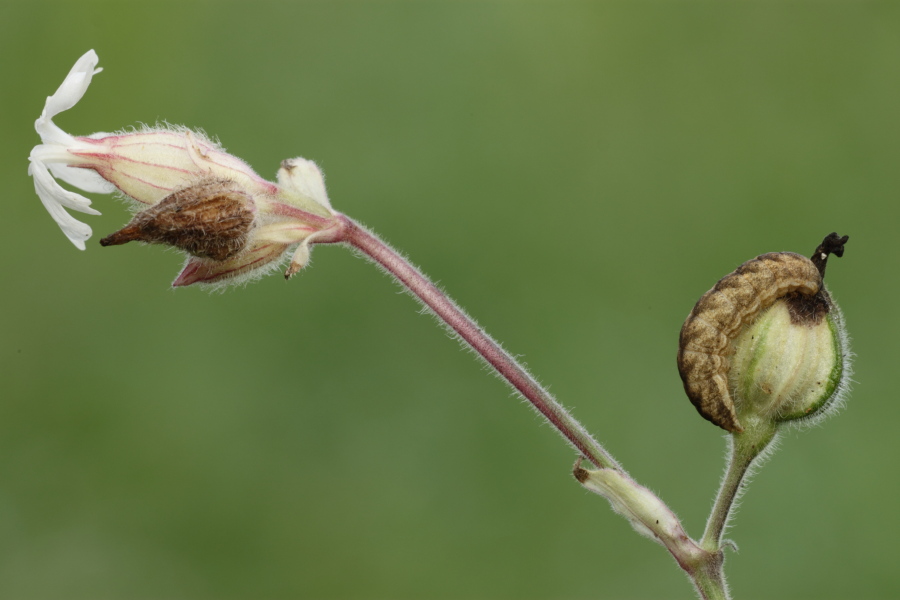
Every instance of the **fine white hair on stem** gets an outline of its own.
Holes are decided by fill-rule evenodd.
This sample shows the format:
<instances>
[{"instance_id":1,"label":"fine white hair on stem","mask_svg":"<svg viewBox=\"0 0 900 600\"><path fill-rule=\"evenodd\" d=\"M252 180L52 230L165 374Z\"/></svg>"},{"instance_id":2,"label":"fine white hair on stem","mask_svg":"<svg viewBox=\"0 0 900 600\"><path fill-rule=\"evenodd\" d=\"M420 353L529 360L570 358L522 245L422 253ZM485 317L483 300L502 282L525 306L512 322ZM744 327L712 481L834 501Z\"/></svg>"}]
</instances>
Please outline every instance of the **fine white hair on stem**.
<instances>
[{"instance_id":1,"label":"fine white hair on stem","mask_svg":"<svg viewBox=\"0 0 900 600\"><path fill-rule=\"evenodd\" d=\"M503 379L519 394L581 454L598 467L622 469L612 457L555 399L536 379L533 375L495 340L485 332L483 328L404 256L364 227L341 215L345 221L346 233L342 241L350 246L356 253L375 264L417 299L428 312L434 315L453 337L457 338L463 346L475 352L487 367Z\"/></svg>"},{"instance_id":2,"label":"fine white hair on stem","mask_svg":"<svg viewBox=\"0 0 900 600\"><path fill-rule=\"evenodd\" d=\"M736 513L747 487L759 468L774 454L780 443L780 432L776 432L769 443L757 454L750 461L745 467L723 520L720 537L725 535L732 519ZM730 483L729 476L735 467L734 459L735 451L734 435L726 434L727 442L725 454L725 462L726 466L720 481L719 489L715 497L716 502Z\"/></svg>"},{"instance_id":3,"label":"fine white hair on stem","mask_svg":"<svg viewBox=\"0 0 900 600\"><path fill-rule=\"evenodd\" d=\"M374 258L362 250L345 242L346 247L359 257L375 265L380 271L400 286L398 293L409 296L415 300L419 305L418 313L432 317L444 330L449 337L457 341L463 349L476 355L483 369L507 384L511 385L496 369L492 368L485 358L470 344L463 338L461 334L442 318L420 297L409 287L399 282L390 270ZM447 302L468 319L473 325L477 327L481 334L506 352L501 343L488 334L483 327L454 300L447 295L439 280L432 280L402 252L390 245L382 239L381 241L387 246L410 267L416 271L423 279L427 279L433 286L445 296ZM512 395L520 397L524 401L528 402L517 389L513 388ZM372 233L367 228L367 232Z\"/></svg>"}]
</instances>

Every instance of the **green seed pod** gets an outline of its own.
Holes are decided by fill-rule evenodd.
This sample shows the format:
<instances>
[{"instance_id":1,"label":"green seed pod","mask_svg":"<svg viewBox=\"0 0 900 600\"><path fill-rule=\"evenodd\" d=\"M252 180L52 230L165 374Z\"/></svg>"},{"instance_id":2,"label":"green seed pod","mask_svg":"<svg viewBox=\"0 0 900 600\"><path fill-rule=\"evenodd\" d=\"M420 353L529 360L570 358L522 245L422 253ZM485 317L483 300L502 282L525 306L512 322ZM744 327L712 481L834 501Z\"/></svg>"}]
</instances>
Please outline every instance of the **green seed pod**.
<instances>
[{"instance_id":1,"label":"green seed pod","mask_svg":"<svg viewBox=\"0 0 900 600\"><path fill-rule=\"evenodd\" d=\"M849 374L849 354L840 311L826 290L823 280L829 254L841 256L848 236L840 237L833 233L825 238L811 259L789 252L765 254L747 262L721 280L697 302L681 330L678 358L678 367L687 395L703 417L731 432L742 432L741 418L752 414L777 422L806 418L823 413L828 406L834 406L846 388Z\"/></svg>"}]
</instances>

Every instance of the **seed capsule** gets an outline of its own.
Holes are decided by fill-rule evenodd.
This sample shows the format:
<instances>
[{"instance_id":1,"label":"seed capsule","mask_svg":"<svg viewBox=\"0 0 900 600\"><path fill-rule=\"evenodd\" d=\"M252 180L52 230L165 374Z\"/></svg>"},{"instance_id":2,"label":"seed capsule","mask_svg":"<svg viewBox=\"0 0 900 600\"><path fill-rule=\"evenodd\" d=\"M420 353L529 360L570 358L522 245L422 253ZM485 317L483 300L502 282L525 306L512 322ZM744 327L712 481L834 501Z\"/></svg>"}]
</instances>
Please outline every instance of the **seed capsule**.
<instances>
[{"instance_id":1,"label":"seed capsule","mask_svg":"<svg viewBox=\"0 0 900 600\"><path fill-rule=\"evenodd\" d=\"M736 270L723 278L697 302L682 327L677 362L687 395L703 417L731 432L743 431L738 415L751 404L776 419L797 413L801 415L817 409L837 387L830 375L844 350L833 333L839 327L830 320L824 323L833 303L822 283L828 254L842 255L847 238L831 234L816 251L812 260L790 252L764 254L743 264ZM767 335L765 345L758 338L774 324L785 329L778 335ZM786 316L780 321L770 311L777 305ZM767 314L763 332L751 331L763 318ZM737 367L733 368L736 352L739 359ZM823 325L827 331L812 330Z\"/></svg>"},{"instance_id":2,"label":"seed capsule","mask_svg":"<svg viewBox=\"0 0 900 600\"><path fill-rule=\"evenodd\" d=\"M195 256L223 261L237 255L246 245L248 234L253 225L255 208L251 196L236 184L227 180L207 180L172 193L161 201L137 214L126 227L100 240L102 246L118 245L133 241L168 244L186 251Z\"/></svg>"}]
</instances>

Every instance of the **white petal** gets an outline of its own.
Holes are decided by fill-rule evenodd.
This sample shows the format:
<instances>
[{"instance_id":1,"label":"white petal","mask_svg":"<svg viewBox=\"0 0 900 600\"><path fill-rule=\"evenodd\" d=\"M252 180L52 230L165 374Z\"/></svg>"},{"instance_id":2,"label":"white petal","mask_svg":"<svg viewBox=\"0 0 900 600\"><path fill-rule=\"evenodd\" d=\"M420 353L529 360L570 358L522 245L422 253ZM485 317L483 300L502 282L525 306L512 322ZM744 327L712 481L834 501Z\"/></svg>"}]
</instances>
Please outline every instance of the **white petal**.
<instances>
[{"instance_id":1,"label":"white petal","mask_svg":"<svg viewBox=\"0 0 900 600\"><path fill-rule=\"evenodd\" d=\"M47 98L43 112L35 123L35 129L45 143L65 143L70 137L52 122L52 118L61 112L73 107L83 96L91 82L92 76L102 69L95 69L99 59L94 50L90 50L76 62L63 82L55 93Z\"/></svg>"},{"instance_id":2,"label":"white petal","mask_svg":"<svg viewBox=\"0 0 900 600\"><path fill-rule=\"evenodd\" d=\"M51 163L47 165L54 177L88 192L97 193L112 193L116 189L115 185L102 178L97 172L92 169L75 167L70 167L63 164Z\"/></svg>"},{"instance_id":3,"label":"white petal","mask_svg":"<svg viewBox=\"0 0 900 600\"><path fill-rule=\"evenodd\" d=\"M46 165L42 162L30 158L29 174L35 177L36 181L39 180L42 187L56 197L61 205L83 213L95 215L100 215L101 213L91 207L91 201L88 199L78 194L67 190L63 188L51 177Z\"/></svg>"},{"instance_id":4,"label":"white petal","mask_svg":"<svg viewBox=\"0 0 900 600\"><path fill-rule=\"evenodd\" d=\"M97 172L92 169L81 167L70 167L69 162L84 163L70 152L79 149L84 144L74 139L70 145L49 144L39 144L32 149L29 159L33 162L40 162L45 164L56 178L89 192L98 193L112 193L115 189L115 185L102 178ZM94 147L84 145L90 151L94 151Z\"/></svg>"},{"instance_id":5,"label":"white petal","mask_svg":"<svg viewBox=\"0 0 900 600\"><path fill-rule=\"evenodd\" d=\"M62 112L71 108L82 98L90 83L93 75L101 71L101 69L95 69L99 59L94 50L90 50L78 59L63 82L55 93L47 99L44 111L46 116L50 118Z\"/></svg>"},{"instance_id":6,"label":"white petal","mask_svg":"<svg viewBox=\"0 0 900 600\"><path fill-rule=\"evenodd\" d=\"M33 177L36 191L46 209L72 243L81 250L85 249L85 241L91 237L92 231L89 226L75 219L65 211L64 206L87 214L101 214L90 207L90 200L73 192L63 189L51 176L45 164L39 161L32 161L29 167L29 174Z\"/></svg>"}]
</instances>

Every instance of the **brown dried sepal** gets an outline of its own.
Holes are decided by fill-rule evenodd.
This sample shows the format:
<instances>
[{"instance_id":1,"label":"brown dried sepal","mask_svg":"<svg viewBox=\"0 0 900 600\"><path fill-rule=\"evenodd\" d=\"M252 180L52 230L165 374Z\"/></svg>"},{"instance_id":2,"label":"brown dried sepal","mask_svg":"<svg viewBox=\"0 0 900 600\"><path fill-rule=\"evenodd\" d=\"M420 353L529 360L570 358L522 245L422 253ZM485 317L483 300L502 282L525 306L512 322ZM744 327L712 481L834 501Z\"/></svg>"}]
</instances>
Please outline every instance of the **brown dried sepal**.
<instances>
[{"instance_id":1,"label":"brown dried sepal","mask_svg":"<svg viewBox=\"0 0 900 600\"><path fill-rule=\"evenodd\" d=\"M186 251L194 256L224 261L238 254L246 245L249 232L253 225L255 208L251 196L239 188L234 182L227 180L208 180L172 193L158 203L135 215L131 222L122 229L100 240L102 246L118 245L133 241L168 244Z\"/></svg>"},{"instance_id":2,"label":"brown dried sepal","mask_svg":"<svg viewBox=\"0 0 900 600\"><path fill-rule=\"evenodd\" d=\"M677 360L680 374L688 397L703 417L730 432L743 432L729 389L728 378L730 358L734 353L733 343L743 329L779 299L788 296L798 315L811 315L814 319L824 305L827 312L827 306L819 291L824 293L821 270L810 259L794 253L782 252L765 254L746 262L733 272L723 278L697 302L682 327Z\"/></svg>"}]
</instances>

